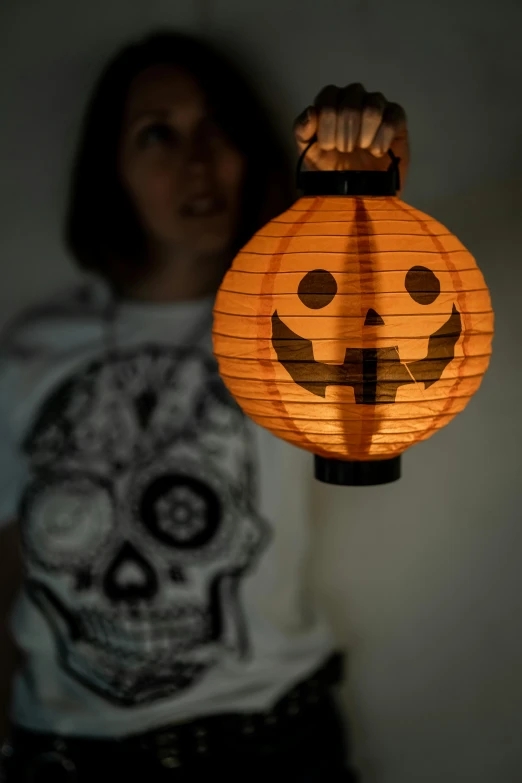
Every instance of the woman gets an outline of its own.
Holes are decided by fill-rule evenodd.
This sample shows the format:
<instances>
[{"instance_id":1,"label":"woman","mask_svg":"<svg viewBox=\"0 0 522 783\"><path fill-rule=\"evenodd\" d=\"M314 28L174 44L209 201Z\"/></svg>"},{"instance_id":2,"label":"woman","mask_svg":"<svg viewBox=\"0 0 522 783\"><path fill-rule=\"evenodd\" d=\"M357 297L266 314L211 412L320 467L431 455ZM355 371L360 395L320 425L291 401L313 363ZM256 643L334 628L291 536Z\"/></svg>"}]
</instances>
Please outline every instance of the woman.
<instances>
[{"instance_id":1,"label":"woman","mask_svg":"<svg viewBox=\"0 0 522 783\"><path fill-rule=\"evenodd\" d=\"M263 777L276 771L295 774L303 781L357 779L346 763L343 733L329 689L341 677L330 630L304 589L307 548L309 458L246 420L223 386L211 353L212 299L235 252L259 227L291 204L293 184L285 153L259 102L239 71L211 46L177 34L161 33L128 46L112 60L101 75L88 108L73 175L66 234L69 250L89 276L86 284L26 313L5 333L0 380L3 421L0 572L3 576L3 677L9 674L7 617L16 588L16 535L21 534L25 576L10 623L22 659L12 686L9 736L3 750L8 781L72 779L86 782L104 771L128 780L200 780L205 773ZM403 109L355 84L343 90L328 86L295 124L299 150L317 133L306 162L316 168L385 168L390 146L407 165L407 136Z\"/></svg>"}]
</instances>

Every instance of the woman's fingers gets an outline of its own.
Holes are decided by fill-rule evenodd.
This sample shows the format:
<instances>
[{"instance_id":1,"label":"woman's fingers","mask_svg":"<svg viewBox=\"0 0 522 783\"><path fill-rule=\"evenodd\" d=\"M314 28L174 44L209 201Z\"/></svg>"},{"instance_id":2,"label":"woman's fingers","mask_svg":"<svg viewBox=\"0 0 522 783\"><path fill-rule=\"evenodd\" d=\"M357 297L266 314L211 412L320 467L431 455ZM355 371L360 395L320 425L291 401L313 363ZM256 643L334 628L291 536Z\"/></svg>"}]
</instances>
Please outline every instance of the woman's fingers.
<instances>
[{"instance_id":1,"label":"woman's fingers","mask_svg":"<svg viewBox=\"0 0 522 783\"><path fill-rule=\"evenodd\" d=\"M380 157L386 154L392 145L394 139L403 134L406 128L406 115L404 110L398 103L388 103L383 114L382 121L380 125L370 147L370 151L375 157Z\"/></svg>"},{"instance_id":2,"label":"woman's fingers","mask_svg":"<svg viewBox=\"0 0 522 783\"><path fill-rule=\"evenodd\" d=\"M354 83L341 90L338 103L337 118L336 147L339 152L349 153L353 151L357 144L361 127L361 112L366 92L362 84L358 83Z\"/></svg>"},{"instance_id":3,"label":"woman's fingers","mask_svg":"<svg viewBox=\"0 0 522 783\"><path fill-rule=\"evenodd\" d=\"M315 101L316 110L318 114L317 127L317 137L318 143L322 150L327 151L336 149L337 114L340 91L339 88L333 85L329 85L320 92Z\"/></svg>"},{"instance_id":4,"label":"woman's fingers","mask_svg":"<svg viewBox=\"0 0 522 783\"><path fill-rule=\"evenodd\" d=\"M317 112L314 106L309 106L296 118L294 125L294 132L300 152L303 150L317 131Z\"/></svg>"},{"instance_id":5,"label":"woman's fingers","mask_svg":"<svg viewBox=\"0 0 522 783\"><path fill-rule=\"evenodd\" d=\"M386 108L387 102L382 93L375 92L373 93L367 93L364 99L364 103L361 114L361 128L357 146L362 149L368 149L370 148L382 122L384 112Z\"/></svg>"},{"instance_id":6,"label":"woman's fingers","mask_svg":"<svg viewBox=\"0 0 522 783\"><path fill-rule=\"evenodd\" d=\"M295 121L294 130L299 150L301 153L316 134L317 143L312 146L307 154L307 164L320 169L348 169L362 164L361 153L379 159L386 154L398 138L402 138L407 148L407 137L406 114L400 104L389 102L381 92L367 92L361 83L352 83L343 88L331 84L323 88L316 98L314 104L306 109Z\"/></svg>"}]
</instances>

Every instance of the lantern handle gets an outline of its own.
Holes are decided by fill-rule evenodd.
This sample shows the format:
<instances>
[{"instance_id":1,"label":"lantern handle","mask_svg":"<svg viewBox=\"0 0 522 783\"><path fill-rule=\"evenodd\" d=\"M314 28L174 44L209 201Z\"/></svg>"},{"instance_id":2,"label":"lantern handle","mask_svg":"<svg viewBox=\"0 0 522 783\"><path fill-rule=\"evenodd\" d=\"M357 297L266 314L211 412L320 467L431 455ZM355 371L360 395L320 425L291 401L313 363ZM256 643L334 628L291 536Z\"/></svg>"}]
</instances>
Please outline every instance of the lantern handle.
<instances>
[{"instance_id":1,"label":"lantern handle","mask_svg":"<svg viewBox=\"0 0 522 783\"><path fill-rule=\"evenodd\" d=\"M389 148L388 153L391 159L391 163L386 171L390 172L394 171L396 179L396 190L400 191L401 187L400 180L400 173L399 166L401 159L393 153L393 151ZM302 165L307 154L310 149L317 140L317 134L314 134L299 157L296 170L296 178L298 181L301 171Z\"/></svg>"}]
</instances>

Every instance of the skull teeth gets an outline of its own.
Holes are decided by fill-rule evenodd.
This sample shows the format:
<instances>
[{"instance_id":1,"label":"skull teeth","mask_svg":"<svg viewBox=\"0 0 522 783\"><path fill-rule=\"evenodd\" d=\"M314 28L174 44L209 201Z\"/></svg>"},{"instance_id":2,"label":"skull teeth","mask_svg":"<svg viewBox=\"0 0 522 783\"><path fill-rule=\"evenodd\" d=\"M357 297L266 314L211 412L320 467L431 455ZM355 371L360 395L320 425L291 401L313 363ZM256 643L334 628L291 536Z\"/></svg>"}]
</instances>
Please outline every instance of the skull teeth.
<instances>
[{"instance_id":1,"label":"skull teeth","mask_svg":"<svg viewBox=\"0 0 522 783\"><path fill-rule=\"evenodd\" d=\"M127 612L126 616L105 614L98 611L81 611L81 624L85 636L85 640L98 647L129 655L148 656L152 653L160 658L170 656L174 651L188 649L208 640L210 625L209 613L199 607L186 606L175 609L171 612L158 614L136 610Z\"/></svg>"}]
</instances>

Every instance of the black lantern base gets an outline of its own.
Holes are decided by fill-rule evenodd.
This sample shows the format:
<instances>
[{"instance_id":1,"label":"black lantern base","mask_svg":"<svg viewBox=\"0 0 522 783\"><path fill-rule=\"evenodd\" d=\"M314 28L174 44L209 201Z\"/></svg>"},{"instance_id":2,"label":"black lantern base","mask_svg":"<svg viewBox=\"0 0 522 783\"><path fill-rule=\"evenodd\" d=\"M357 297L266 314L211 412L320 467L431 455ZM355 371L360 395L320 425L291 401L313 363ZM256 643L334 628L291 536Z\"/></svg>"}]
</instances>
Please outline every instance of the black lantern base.
<instances>
[{"instance_id":1,"label":"black lantern base","mask_svg":"<svg viewBox=\"0 0 522 783\"><path fill-rule=\"evenodd\" d=\"M367 486L388 483L398 480L401 475L401 456L384 460L360 461L349 461L325 458L315 455L315 478L322 482L336 485L349 486Z\"/></svg>"}]
</instances>

